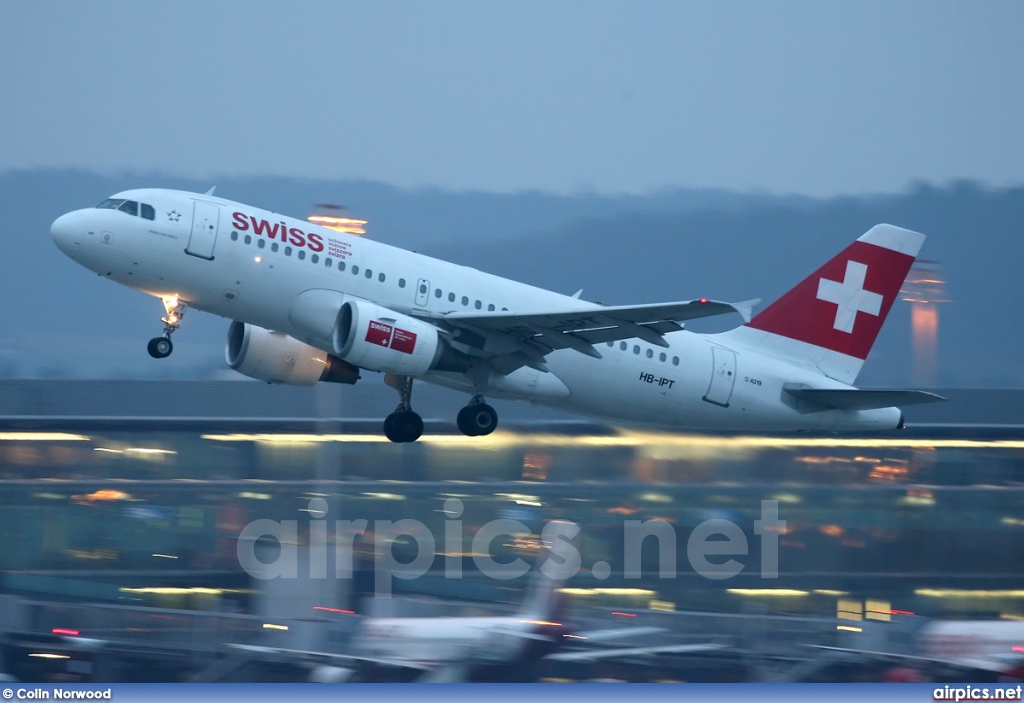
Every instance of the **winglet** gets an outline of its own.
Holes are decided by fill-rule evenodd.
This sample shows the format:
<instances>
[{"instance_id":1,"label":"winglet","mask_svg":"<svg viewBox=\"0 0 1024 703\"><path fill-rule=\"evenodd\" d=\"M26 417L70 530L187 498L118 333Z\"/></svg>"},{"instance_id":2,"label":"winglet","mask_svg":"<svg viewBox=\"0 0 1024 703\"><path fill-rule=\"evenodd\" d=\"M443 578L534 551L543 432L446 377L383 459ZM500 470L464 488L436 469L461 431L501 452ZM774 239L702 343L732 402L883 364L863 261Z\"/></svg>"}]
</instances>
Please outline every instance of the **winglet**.
<instances>
[{"instance_id":1,"label":"winglet","mask_svg":"<svg viewBox=\"0 0 1024 703\"><path fill-rule=\"evenodd\" d=\"M745 323L749 323L753 316L753 308L759 304L763 300L759 298L730 304L738 314L740 314Z\"/></svg>"},{"instance_id":2,"label":"winglet","mask_svg":"<svg viewBox=\"0 0 1024 703\"><path fill-rule=\"evenodd\" d=\"M217 186L216 185L211 187L208 191L206 191L205 195L209 196L214 194L214 190L215 191Z\"/></svg>"}]
</instances>

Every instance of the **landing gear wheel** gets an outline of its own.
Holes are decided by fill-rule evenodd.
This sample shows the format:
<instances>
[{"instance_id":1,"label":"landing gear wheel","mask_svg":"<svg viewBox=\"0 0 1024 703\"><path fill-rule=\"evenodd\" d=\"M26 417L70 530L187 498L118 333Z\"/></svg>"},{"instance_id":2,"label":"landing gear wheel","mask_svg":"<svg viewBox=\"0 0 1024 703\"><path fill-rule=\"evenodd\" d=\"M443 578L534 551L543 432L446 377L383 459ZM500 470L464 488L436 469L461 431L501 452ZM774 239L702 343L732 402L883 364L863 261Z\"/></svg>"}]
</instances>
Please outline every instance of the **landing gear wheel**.
<instances>
[{"instance_id":1,"label":"landing gear wheel","mask_svg":"<svg viewBox=\"0 0 1024 703\"><path fill-rule=\"evenodd\" d=\"M164 324L164 334L160 337L156 337L150 340L147 347L149 355L157 360L168 357L173 352L173 346L169 337L178 329L188 305L174 296L166 296L161 299L166 311L166 316L161 319Z\"/></svg>"},{"instance_id":2,"label":"landing gear wheel","mask_svg":"<svg viewBox=\"0 0 1024 703\"><path fill-rule=\"evenodd\" d=\"M173 345L170 339L165 336L152 338L147 345L147 349L150 356L156 359L160 359L168 357L173 352Z\"/></svg>"},{"instance_id":3,"label":"landing gear wheel","mask_svg":"<svg viewBox=\"0 0 1024 703\"><path fill-rule=\"evenodd\" d=\"M490 406L483 402L469 405L461 409L457 416L457 426L462 433L468 436L481 436L490 434L498 426L497 412Z\"/></svg>"},{"instance_id":4,"label":"landing gear wheel","mask_svg":"<svg viewBox=\"0 0 1024 703\"><path fill-rule=\"evenodd\" d=\"M423 433L423 422L421 417L411 409L412 377L403 375L387 373L385 377L385 383L399 392L400 402L396 410L385 418L383 429L386 437L392 442L403 443L416 441Z\"/></svg>"},{"instance_id":5,"label":"landing gear wheel","mask_svg":"<svg viewBox=\"0 0 1024 703\"><path fill-rule=\"evenodd\" d=\"M423 422L421 417L412 410L393 412L386 417L383 428L386 437L391 441L397 443L404 443L416 441L423 433Z\"/></svg>"}]
</instances>

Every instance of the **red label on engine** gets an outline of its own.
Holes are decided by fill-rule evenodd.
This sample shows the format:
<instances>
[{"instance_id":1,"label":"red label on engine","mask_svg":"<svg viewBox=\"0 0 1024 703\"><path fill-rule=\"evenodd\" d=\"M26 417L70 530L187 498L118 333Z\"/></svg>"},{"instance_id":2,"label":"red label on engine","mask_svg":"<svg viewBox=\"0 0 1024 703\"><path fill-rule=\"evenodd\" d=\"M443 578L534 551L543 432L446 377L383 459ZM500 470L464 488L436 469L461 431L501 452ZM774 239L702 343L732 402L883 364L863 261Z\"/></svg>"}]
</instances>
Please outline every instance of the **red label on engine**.
<instances>
[{"instance_id":1,"label":"red label on engine","mask_svg":"<svg viewBox=\"0 0 1024 703\"><path fill-rule=\"evenodd\" d=\"M403 353L411 354L414 350L417 336L416 334L399 328L395 328L391 344L391 348Z\"/></svg>"},{"instance_id":2,"label":"red label on engine","mask_svg":"<svg viewBox=\"0 0 1024 703\"><path fill-rule=\"evenodd\" d=\"M369 343L387 347L390 345L394 328L389 325L371 320L368 327L365 339Z\"/></svg>"},{"instance_id":3,"label":"red label on engine","mask_svg":"<svg viewBox=\"0 0 1024 703\"><path fill-rule=\"evenodd\" d=\"M417 334L377 321L370 321L365 339L369 343L393 349L399 352L409 354L413 353L417 338Z\"/></svg>"}]
</instances>

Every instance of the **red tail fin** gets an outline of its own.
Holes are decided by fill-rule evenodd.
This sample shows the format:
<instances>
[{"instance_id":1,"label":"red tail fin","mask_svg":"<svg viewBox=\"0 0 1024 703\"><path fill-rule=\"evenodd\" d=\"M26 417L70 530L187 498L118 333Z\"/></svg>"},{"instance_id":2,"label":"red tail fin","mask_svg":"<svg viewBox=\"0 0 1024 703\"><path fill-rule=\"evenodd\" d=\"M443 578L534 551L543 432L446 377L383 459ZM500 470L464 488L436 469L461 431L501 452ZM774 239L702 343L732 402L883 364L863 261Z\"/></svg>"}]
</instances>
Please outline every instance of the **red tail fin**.
<instances>
[{"instance_id":1,"label":"red tail fin","mask_svg":"<svg viewBox=\"0 0 1024 703\"><path fill-rule=\"evenodd\" d=\"M866 358L925 238L922 234L881 223L873 228L752 319L748 327L782 336L862 360Z\"/></svg>"}]
</instances>

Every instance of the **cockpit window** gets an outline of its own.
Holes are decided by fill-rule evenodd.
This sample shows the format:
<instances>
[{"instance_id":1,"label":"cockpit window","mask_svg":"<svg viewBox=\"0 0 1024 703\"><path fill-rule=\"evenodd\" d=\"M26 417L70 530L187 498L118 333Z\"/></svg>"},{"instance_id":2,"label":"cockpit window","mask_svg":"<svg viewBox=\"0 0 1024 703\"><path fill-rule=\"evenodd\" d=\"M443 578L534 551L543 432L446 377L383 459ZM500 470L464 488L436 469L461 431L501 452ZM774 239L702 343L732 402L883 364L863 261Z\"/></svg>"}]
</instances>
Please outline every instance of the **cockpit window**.
<instances>
[{"instance_id":1,"label":"cockpit window","mask_svg":"<svg viewBox=\"0 0 1024 703\"><path fill-rule=\"evenodd\" d=\"M155 210L153 206L146 204L141 204L136 201L117 198L112 198L104 201L97 205L97 209L115 209L133 216L141 216L146 219L151 220L155 220Z\"/></svg>"}]
</instances>

